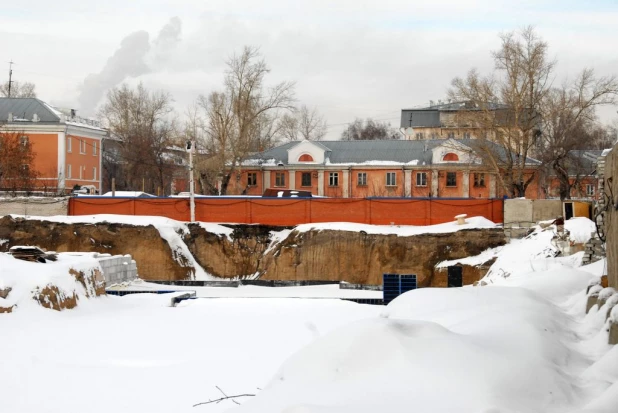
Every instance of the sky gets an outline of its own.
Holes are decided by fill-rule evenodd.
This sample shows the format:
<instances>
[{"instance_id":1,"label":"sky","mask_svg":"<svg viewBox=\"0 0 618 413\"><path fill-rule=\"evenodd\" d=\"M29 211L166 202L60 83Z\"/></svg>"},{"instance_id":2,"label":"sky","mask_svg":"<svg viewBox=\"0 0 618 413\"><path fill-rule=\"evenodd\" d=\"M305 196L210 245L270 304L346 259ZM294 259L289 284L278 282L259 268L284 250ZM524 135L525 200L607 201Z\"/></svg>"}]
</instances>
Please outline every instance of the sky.
<instances>
[{"instance_id":1,"label":"sky","mask_svg":"<svg viewBox=\"0 0 618 413\"><path fill-rule=\"evenodd\" d=\"M475 67L485 74L494 70L490 52L500 46L499 34L532 24L550 47L549 53L558 63L554 78L555 85L573 78L584 68L591 67L599 77L618 73L618 0L562 1L444 0L431 1L403 0L301 0L295 1L273 0L164 0L98 1L80 0L15 2L0 0L0 81L8 80L9 61L13 61L13 80L34 82L40 99L62 108L75 108L81 116L94 116L108 89L125 82L132 85L141 82L148 88L170 92L180 118L197 97L222 88L226 61L246 45L258 47L271 70L266 79L267 84L295 81L297 103L317 108L329 125L327 139L338 139L345 127L357 117L369 117L398 126L401 108L425 107L432 101L445 100L451 80ZM618 107L605 107L598 112L601 120L608 123L616 120Z\"/></svg>"}]
</instances>

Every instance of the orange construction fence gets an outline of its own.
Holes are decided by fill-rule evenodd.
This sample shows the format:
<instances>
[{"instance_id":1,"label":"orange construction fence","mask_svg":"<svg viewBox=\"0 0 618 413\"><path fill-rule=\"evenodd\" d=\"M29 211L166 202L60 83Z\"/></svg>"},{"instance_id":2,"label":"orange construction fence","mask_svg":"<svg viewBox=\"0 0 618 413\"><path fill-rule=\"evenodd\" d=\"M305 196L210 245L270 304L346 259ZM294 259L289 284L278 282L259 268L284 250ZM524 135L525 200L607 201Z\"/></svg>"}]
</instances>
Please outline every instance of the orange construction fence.
<instances>
[{"instance_id":1,"label":"orange construction fence","mask_svg":"<svg viewBox=\"0 0 618 413\"><path fill-rule=\"evenodd\" d=\"M349 222L382 225L430 225L453 221L455 215L482 216L496 223L503 223L503 199L447 199L383 198L310 198L301 199L285 198L236 198L195 198L195 213L197 221L206 222L257 224L280 226L290 226L307 223L334 222ZM180 221L190 221L190 202L188 198L120 198L98 197L74 197L69 200L68 215L118 214L123 215L161 216Z\"/></svg>"}]
</instances>

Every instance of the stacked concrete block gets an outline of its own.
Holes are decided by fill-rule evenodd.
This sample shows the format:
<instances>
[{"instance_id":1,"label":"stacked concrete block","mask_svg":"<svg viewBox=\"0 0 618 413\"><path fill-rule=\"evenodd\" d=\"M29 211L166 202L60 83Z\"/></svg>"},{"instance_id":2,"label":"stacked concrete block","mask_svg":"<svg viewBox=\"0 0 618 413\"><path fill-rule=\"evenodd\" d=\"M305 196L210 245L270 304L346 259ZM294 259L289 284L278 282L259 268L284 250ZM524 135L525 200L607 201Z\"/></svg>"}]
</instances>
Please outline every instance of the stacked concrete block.
<instances>
[{"instance_id":1,"label":"stacked concrete block","mask_svg":"<svg viewBox=\"0 0 618 413\"><path fill-rule=\"evenodd\" d=\"M584 256L582 260L583 265L589 264L598 261L606 256L604 244L602 240L598 238L597 234L593 232L591 235L591 239L585 244Z\"/></svg>"},{"instance_id":2,"label":"stacked concrete block","mask_svg":"<svg viewBox=\"0 0 618 413\"><path fill-rule=\"evenodd\" d=\"M102 269L106 282L106 286L127 282L134 280L138 277L136 261L132 259L131 255L116 255L112 256L109 254L98 254L97 258Z\"/></svg>"}]
</instances>

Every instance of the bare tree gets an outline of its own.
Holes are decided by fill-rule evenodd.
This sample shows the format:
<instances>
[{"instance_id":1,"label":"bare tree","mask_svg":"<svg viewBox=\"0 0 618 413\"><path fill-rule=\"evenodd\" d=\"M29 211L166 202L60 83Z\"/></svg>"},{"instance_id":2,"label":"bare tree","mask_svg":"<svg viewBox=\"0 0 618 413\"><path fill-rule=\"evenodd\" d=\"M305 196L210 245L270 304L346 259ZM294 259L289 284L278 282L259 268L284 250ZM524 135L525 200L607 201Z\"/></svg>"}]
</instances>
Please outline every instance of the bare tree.
<instances>
[{"instance_id":1,"label":"bare tree","mask_svg":"<svg viewBox=\"0 0 618 413\"><path fill-rule=\"evenodd\" d=\"M449 93L451 98L469 103L462 113L469 125L479 130L481 137L474 145L478 153L499 177L499 181L506 193L513 197L523 197L530 183L535 179L538 169L530 165L536 161L531 158L536 148L540 133L541 121L541 106L551 86L551 76L556 63L547 57L547 43L539 38L532 27L527 27L516 33L508 33L501 35L501 48L492 54L495 62L495 72L488 76L482 76L474 69L469 72L466 78L455 78L452 82L452 88Z\"/></svg>"},{"instance_id":2,"label":"bare tree","mask_svg":"<svg viewBox=\"0 0 618 413\"><path fill-rule=\"evenodd\" d=\"M120 189L135 189L143 187L154 193L158 187L165 193L172 179L171 175L175 167L171 149L176 143L176 123L172 116L171 96L163 92L150 92L140 83L134 90L125 84L108 92L107 100L101 110L102 117L107 121L110 131L116 139L117 144L115 149L107 149L111 153L115 153L116 157L108 156L104 157L104 162L117 162L116 166L110 165L104 166L107 171L115 170L120 173L118 184Z\"/></svg>"},{"instance_id":3,"label":"bare tree","mask_svg":"<svg viewBox=\"0 0 618 413\"><path fill-rule=\"evenodd\" d=\"M208 187L213 187L213 177L222 183L220 187L221 194L226 194L231 177L250 153L263 149L262 145L273 137L273 122L279 110L292 110L294 101L294 82L281 82L268 89L264 84L264 79L270 70L256 48L246 46L240 55L234 55L228 60L224 83L224 90L210 93L207 97L200 95L199 104L204 110L206 117L205 127L206 145L212 156L204 169L200 169L201 181L210 180L210 184L203 182Z\"/></svg>"},{"instance_id":4,"label":"bare tree","mask_svg":"<svg viewBox=\"0 0 618 413\"><path fill-rule=\"evenodd\" d=\"M13 81L11 86L11 90L10 97L15 98L36 98L35 85L34 83L26 82L21 83ZM0 94L4 97L8 97L9 93L9 85L8 81L0 86Z\"/></svg>"},{"instance_id":5,"label":"bare tree","mask_svg":"<svg viewBox=\"0 0 618 413\"><path fill-rule=\"evenodd\" d=\"M27 135L16 131L4 130L0 130L0 189L7 190L14 192L23 191L29 192L35 187L36 179L39 175L34 166L36 154L30 141Z\"/></svg>"},{"instance_id":6,"label":"bare tree","mask_svg":"<svg viewBox=\"0 0 618 413\"><path fill-rule=\"evenodd\" d=\"M320 115L316 108L310 110L306 105L302 105L300 109L291 114L284 114L280 121L280 132L284 139L288 141L305 140L311 140L318 141L323 139L327 132L328 128L324 117Z\"/></svg>"},{"instance_id":7,"label":"bare tree","mask_svg":"<svg viewBox=\"0 0 618 413\"><path fill-rule=\"evenodd\" d=\"M595 112L595 108L600 105L615 104L618 93L618 81L615 76L596 78L592 69L585 69L572 85L564 85L559 88L552 88L544 98L542 107L543 115L543 131L541 144L542 148L541 153L546 164L550 166L560 183L559 192L561 199L568 199L571 195L571 188L579 182L570 177L577 163L577 159L571 159L570 152L576 149L588 149L593 147L595 140L602 139L603 130L598 124Z\"/></svg>"},{"instance_id":8,"label":"bare tree","mask_svg":"<svg viewBox=\"0 0 618 413\"><path fill-rule=\"evenodd\" d=\"M350 141L355 140L376 140L399 139L400 135L398 131L394 130L388 123L376 121L370 118L363 120L357 117L353 122L349 124L347 128L343 131L341 136L342 140Z\"/></svg>"}]
</instances>

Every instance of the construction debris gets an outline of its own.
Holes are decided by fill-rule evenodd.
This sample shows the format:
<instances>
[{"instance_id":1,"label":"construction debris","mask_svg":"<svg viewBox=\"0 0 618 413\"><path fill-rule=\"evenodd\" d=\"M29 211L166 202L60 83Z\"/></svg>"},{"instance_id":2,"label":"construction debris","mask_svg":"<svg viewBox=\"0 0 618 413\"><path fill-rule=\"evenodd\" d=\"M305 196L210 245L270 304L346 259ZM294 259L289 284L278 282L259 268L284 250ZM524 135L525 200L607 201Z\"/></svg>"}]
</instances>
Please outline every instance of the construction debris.
<instances>
[{"instance_id":1,"label":"construction debris","mask_svg":"<svg viewBox=\"0 0 618 413\"><path fill-rule=\"evenodd\" d=\"M38 247L34 246L14 246L9 249L9 254L13 256L14 258L26 261L35 262L45 263L48 261L57 261L58 257L57 253L53 252L48 252Z\"/></svg>"}]
</instances>

